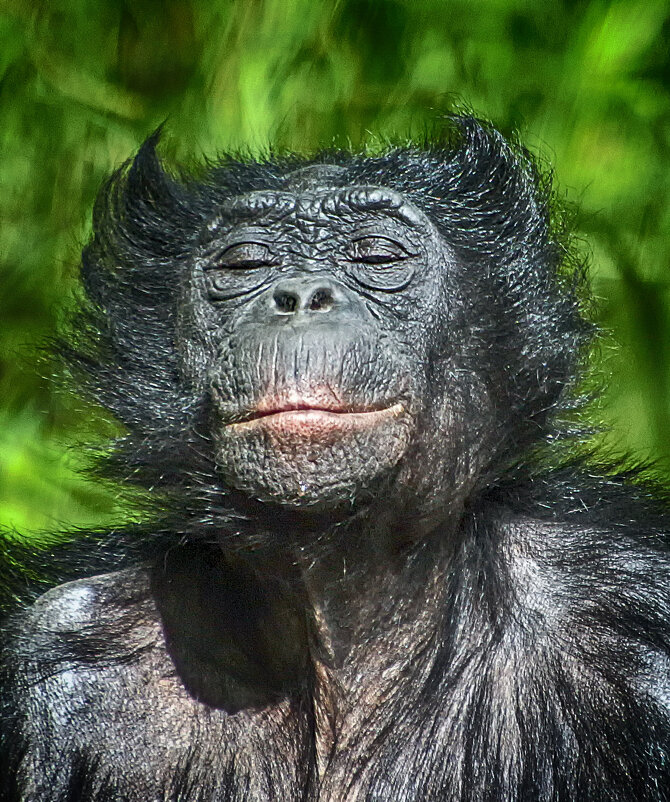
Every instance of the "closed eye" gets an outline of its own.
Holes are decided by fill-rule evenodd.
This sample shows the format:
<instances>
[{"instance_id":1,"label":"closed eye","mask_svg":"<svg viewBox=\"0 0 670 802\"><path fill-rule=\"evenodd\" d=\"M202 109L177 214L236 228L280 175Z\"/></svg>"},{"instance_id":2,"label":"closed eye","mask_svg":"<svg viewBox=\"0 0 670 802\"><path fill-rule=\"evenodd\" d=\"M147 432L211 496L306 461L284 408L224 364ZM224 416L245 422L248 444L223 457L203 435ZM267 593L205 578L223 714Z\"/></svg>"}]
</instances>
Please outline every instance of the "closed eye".
<instances>
[{"instance_id":1,"label":"closed eye","mask_svg":"<svg viewBox=\"0 0 670 802\"><path fill-rule=\"evenodd\" d=\"M230 245L221 253L211 268L248 269L267 267L276 264L278 260L266 244L255 242L244 242Z\"/></svg>"},{"instance_id":2,"label":"closed eye","mask_svg":"<svg viewBox=\"0 0 670 802\"><path fill-rule=\"evenodd\" d=\"M405 260L412 255L399 243L386 237L378 236L364 236L350 243L348 250L348 257L351 261L374 265L389 264Z\"/></svg>"}]
</instances>

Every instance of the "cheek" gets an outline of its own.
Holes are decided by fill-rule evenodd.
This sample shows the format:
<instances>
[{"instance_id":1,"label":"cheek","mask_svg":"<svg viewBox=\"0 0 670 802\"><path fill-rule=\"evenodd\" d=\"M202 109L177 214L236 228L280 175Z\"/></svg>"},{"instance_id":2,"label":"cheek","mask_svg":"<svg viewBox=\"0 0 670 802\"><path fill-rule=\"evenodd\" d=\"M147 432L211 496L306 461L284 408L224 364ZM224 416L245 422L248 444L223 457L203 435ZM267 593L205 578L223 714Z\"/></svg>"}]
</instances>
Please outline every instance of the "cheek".
<instances>
[{"instance_id":1,"label":"cheek","mask_svg":"<svg viewBox=\"0 0 670 802\"><path fill-rule=\"evenodd\" d=\"M444 390L441 395L430 400L419 419L412 453L404 466L405 474L403 481L423 499L432 499L439 504L453 505L466 497L480 478L495 451L490 421L492 413L488 394L482 382L475 376L466 376L463 371L449 371L450 379L442 377Z\"/></svg>"},{"instance_id":2,"label":"cheek","mask_svg":"<svg viewBox=\"0 0 670 802\"><path fill-rule=\"evenodd\" d=\"M231 333L238 310L236 304L228 304L225 310L222 305L215 306L208 301L203 288L192 278L182 290L175 316L175 345L178 356L178 365L182 381L203 390L211 383L211 373L223 369L229 369L225 363L230 360L230 347Z\"/></svg>"},{"instance_id":3,"label":"cheek","mask_svg":"<svg viewBox=\"0 0 670 802\"><path fill-rule=\"evenodd\" d=\"M179 361L178 363L182 381L197 386L204 386L205 378L215 347L214 327L213 322L207 319L195 289L188 288L181 299L176 320L176 328L175 343Z\"/></svg>"}]
</instances>

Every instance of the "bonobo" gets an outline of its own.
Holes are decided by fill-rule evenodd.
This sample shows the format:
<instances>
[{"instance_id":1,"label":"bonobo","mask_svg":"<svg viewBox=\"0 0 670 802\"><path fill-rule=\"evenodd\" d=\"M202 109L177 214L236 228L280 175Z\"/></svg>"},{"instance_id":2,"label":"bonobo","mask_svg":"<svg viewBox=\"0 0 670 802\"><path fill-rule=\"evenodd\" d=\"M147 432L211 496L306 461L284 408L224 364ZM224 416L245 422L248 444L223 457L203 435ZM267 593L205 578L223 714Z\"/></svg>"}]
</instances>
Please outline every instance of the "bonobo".
<instances>
[{"instance_id":1,"label":"bonobo","mask_svg":"<svg viewBox=\"0 0 670 802\"><path fill-rule=\"evenodd\" d=\"M113 412L125 429L98 467L109 477L143 487L151 504L141 523L111 531L64 534L39 551L6 540L2 572L7 598L3 628L0 773L2 799L34 802L292 800L404 802L645 802L670 799L670 513L644 481L581 457L577 386L594 329L585 316L584 272L559 221L550 220L551 190L526 153L474 118L455 117L438 144L395 149L381 156L335 152L254 162L226 159L197 178L174 177L160 165L153 136L101 191L81 271L85 300L60 347L81 390Z\"/></svg>"}]
</instances>

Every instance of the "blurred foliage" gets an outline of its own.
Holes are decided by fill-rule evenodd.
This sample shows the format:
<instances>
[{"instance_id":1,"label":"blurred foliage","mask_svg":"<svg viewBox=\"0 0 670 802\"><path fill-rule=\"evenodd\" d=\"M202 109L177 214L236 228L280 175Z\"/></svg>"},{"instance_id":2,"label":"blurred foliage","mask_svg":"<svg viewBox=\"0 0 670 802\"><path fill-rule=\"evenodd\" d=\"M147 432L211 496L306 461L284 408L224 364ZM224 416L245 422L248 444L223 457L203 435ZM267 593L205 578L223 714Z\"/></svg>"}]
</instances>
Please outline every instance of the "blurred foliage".
<instances>
[{"instance_id":1,"label":"blurred foliage","mask_svg":"<svg viewBox=\"0 0 670 802\"><path fill-rule=\"evenodd\" d=\"M611 427L610 446L665 460L670 456L670 223L670 8L666 0L544 0L420 0L132 0L3 0L0 24L0 520L21 530L107 521L120 513L115 493L78 477L77 441L105 437L97 416L51 386L48 363L35 369L37 345L50 335L75 283L78 253L88 234L91 203L104 177L130 155L155 127L167 119L166 156L184 163L231 148L254 154L271 144L303 151L330 144L351 145L410 137L431 129L457 97L509 134L518 131L523 142L554 168L561 193L580 205L576 224L592 257L595 292L601 300L599 317L623 348L606 354L610 381L600 414Z\"/></svg>"}]
</instances>

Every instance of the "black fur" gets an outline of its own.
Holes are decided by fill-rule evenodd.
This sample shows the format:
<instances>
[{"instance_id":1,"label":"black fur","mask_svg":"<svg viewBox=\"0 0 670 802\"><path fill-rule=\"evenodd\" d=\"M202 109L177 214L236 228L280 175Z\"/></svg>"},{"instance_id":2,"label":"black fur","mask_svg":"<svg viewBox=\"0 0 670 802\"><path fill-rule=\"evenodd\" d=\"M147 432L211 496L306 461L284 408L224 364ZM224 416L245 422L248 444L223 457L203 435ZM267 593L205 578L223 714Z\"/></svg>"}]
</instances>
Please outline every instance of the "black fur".
<instances>
[{"instance_id":1,"label":"black fur","mask_svg":"<svg viewBox=\"0 0 670 802\"><path fill-rule=\"evenodd\" d=\"M251 162L223 159L197 179L167 175L155 155L156 136L104 186L94 212L94 238L83 253L83 305L60 347L78 387L115 414L126 430L97 466L104 476L145 489L146 523L120 531L70 534L39 550L8 540L3 545L0 580L5 589L0 694L0 800L46 802L130 800L450 800L461 802L663 802L670 799L670 558L666 493L639 478L576 456L586 435L576 426L577 386L594 331L582 312L588 302L582 265L574 257L549 187L526 153L474 118L455 118L441 142L372 156L336 152ZM322 399L327 386L345 420L398 405L394 421L351 431L326 422L276 425L254 418L270 391L280 398ZM383 207L372 186L409 205L405 223ZM346 250L352 239L373 238L372 257ZM348 187L362 188L365 212L345 195ZM249 425L263 437L228 435ZM408 279L386 286L395 269ZM305 457L323 448L323 464Z\"/></svg>"}]
</instances>

